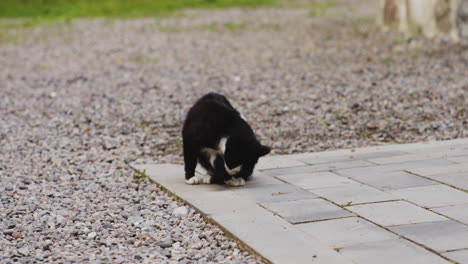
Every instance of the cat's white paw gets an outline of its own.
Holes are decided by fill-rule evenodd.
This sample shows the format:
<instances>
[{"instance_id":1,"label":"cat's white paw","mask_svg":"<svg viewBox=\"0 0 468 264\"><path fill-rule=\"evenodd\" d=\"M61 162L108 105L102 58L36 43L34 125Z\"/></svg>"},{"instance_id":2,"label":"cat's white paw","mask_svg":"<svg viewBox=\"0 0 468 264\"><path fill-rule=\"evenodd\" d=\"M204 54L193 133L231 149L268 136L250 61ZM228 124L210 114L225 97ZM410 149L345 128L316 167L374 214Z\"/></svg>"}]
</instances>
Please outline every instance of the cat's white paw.
<instances>
[{"instance_id":1,"label":"cat's white paw","mask_svg":"<svg viewBox=\"0 0 468 264\"><path fill-rule=\"evenodd\" d=\"M196 177L198 176L193 176L193 177L187 180L186 179L186 184L193 185L199 184L200 182L200 178Z\"/></svg>"},{"instance_id":2,"label":"cat's white paw","mask_svg":"<svg viewBox=\"0 0 468 264\"><path fill-rule=\"evenodd\" d=\"M209 175L207 175L203 177L202 182L204 184L210 184L211 182L212 177Z\"/></svg>"},{"instance_id":3,"label":"cat's white paw","mask_svg":"<svg viewBox=\"0 0 468 264\"><path fill-rule=\"evenodd\" d=\"M225 181L225 183L226 185L234 187L243 186L245 185L245 180L242 178L233 178L227 181Z\"/></svg>"},{"instance_id":4,"label":"cat's white paw","mask_svg":"<svg viewBox=\"0 0 468 264\"><path fill-rule=\"evenodd\" d=\"M213 178L209 175L197 175L187 180L186 179L186 184L192 185L203 184L210 184L211 182L211 178Z\"/></svg>"}]
</instances>

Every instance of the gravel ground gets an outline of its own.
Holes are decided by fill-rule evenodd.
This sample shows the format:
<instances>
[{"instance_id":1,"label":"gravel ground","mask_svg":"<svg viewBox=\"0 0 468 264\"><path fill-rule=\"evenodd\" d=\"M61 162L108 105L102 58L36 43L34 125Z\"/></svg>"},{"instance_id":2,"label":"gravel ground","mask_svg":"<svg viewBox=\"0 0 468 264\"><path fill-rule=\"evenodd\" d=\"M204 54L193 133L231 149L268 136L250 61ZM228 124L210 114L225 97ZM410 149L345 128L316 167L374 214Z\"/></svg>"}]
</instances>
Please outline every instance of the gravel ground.
<instances>
[{"instance_id":1,"label":"gravel ground","mask_svg":"<svg viewBox=\"0 0 468 264\"><path fill-rule=\"evenodd\" d=\"M185 113L198 97L209 91L223 92L248 120L263 142L273 147L272 155L382 144L468 137L468 102L464 99L468 91L468 46L426 41L416 36L406 39L394 32L381 33L370 20L373 0L348 0L346 5L310 15L310 8L266 8L251 10L192 10L164 19L111 20L82 20L23 29L1 29L0 34L0 219L0 262L18 261L22 262L203 263L255 263L261 261L241 250L216 227L207 223L192 209L145 182L138 186L133 180L129 163L181 163L181 126Z\"/></svg>"}]
</instances>

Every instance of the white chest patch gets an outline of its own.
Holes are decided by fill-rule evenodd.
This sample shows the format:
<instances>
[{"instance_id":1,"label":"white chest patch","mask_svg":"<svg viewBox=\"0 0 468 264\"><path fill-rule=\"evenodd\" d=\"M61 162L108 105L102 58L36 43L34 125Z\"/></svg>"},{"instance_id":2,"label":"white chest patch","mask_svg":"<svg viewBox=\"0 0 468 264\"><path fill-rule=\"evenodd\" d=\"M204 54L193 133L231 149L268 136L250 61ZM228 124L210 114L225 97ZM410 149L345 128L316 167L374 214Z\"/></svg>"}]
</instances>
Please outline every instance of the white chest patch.
<instances>
[{"instance_id":1,"label":"white chest patch","mask_svg":"<svg viewBox=\"0 0 468 264\"><path fill-rule=\"evenodd\" d=\"M218 149L206 148L202 148L204 149L200 150L209 156L209 161L213 168L214 167L215 167L214 163L216 159L217 155L221 155L223 158L226 150L226 142L227 144L228 137L224 137L222 138L221 138L218 144ZM239 172L242 169L242 165L232 169L229 169L229 168L225 162L224 164L225 168L229 175L234 175Z\"/></svg>"},{"instance_id":2,"label":"white chest patch","mask_svg":"<svg viewBox=\"0 0 468 264\"><path fill-rule=\"evenodd\" d=\"M218 144L218 149L220 153L224 156L226 149L226 145L228 138L229 137L225 137L221 138Z\"/></svg>"}]
</instances>

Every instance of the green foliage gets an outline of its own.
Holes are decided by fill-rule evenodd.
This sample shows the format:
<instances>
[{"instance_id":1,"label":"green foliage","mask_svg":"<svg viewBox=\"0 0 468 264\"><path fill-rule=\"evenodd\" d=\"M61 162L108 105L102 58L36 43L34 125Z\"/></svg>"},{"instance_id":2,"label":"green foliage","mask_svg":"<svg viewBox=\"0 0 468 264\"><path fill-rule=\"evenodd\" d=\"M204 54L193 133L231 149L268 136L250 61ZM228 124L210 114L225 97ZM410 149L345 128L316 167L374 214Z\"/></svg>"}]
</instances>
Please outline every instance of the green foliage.
<instances>
[{"instance_id":1,"label":"green foliage","mask_svg":"<svg viewBox=\"0 0 468 264\"><path fill-rule=\"evenodd\" d=\"M172 199L175 201L180 201L180 197L174 192L172 192L171 195L172 195Z\"/></svg>"},{"instance_id":2,"label":"green foliage","mask_svg":"<svg viewBox=\"0 0 468 264\"><path fill-rule=\"evenodd\" d=\"M311 5L312 9L309 15L313 17L319 17L325 15L328 9L335 7L337 5L335 1L329 0L325 0L327 1L316 2Z\"/></svg>"},{"instance_id":3,"label":"green foliage","mask_svg":"<svg viewBox=\"0 0 468 264\"><path fill-rule=\"evenodd\" d=\"M136 183L139 184L140 184L146 180L148 176L146 174L146 170L140 171L141 170L136 170L133 174L133 178Z\"/></svg>"},{"instance_id":4,"label":"green foliage","mask_svg":"<svg viewBox=\"0 0 468 264\"><path fill-rule=\"evenodd\" d=\"M175 143L178 148L182 148L183 146L183 142L182 138L177 138L175 141Z\"/></svg>"},{"instance_id":5,"label":"green foliage","mask_svg":"<svg viewBox=\"0 0 468 264\"><path fill-rule=\"evenodd\" d=\"M238 6L243 7L254 7L264 5L273 4L277 0L130 0L48 0L0 0L0 18L31 18L45 20L67 19L81 17L116 17L120 18L148 16L158 16L168 14L184 8L221 8Z\"/></svg>"},{"instance_id":6,"label":"green foliage","mask_svg":"<svg viewBox=\"0 0 468 264\"><path fill-rule=\"evenodd\" d=\"M393 61L394 60L390 57L385 57L382 59L382 63L384 64L388 64L387 65L392 63Z\"/></svg>"},{"instance_id":7,"label":"green foliage","mask_svg":"<svg viewBox=\"0 0 468 264\"><path fill-rule=\"evenodd\" d=\"M338 205L341 207L346 207L351 205L352 203L352 201L349 201L349 202L342 204Z\"/></svg>"}]
</instances>

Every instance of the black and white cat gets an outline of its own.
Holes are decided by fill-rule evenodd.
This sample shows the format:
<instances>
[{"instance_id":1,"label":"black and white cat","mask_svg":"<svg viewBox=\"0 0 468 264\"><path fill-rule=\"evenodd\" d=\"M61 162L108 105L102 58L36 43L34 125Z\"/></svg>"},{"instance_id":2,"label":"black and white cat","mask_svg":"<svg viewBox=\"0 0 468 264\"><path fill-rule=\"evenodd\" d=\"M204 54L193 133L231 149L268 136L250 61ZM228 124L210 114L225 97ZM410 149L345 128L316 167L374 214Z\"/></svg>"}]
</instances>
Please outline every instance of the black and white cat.
<instances>
[{"instance_id":1,"label":"black and white cat","mask_svg":"<svg viewBox=\"0 0 468 264\"><path fill-rule=\"evenodd\" d=\"M245 181L253 172L255 166L259 158L270 153L270 148L261 144L257 139L249 124L243 119L238 111L234 109L228 100L222 95L214 93L208 93L199 99L189 111L186 118L183 128L183 150L185 165L185 176L187 184L214 183L220 184L224 183L231 186L241 186L245 185ZM206 170L208 174L204 176L194 174L198 162Z\"/></svg>"}]
</instances>

